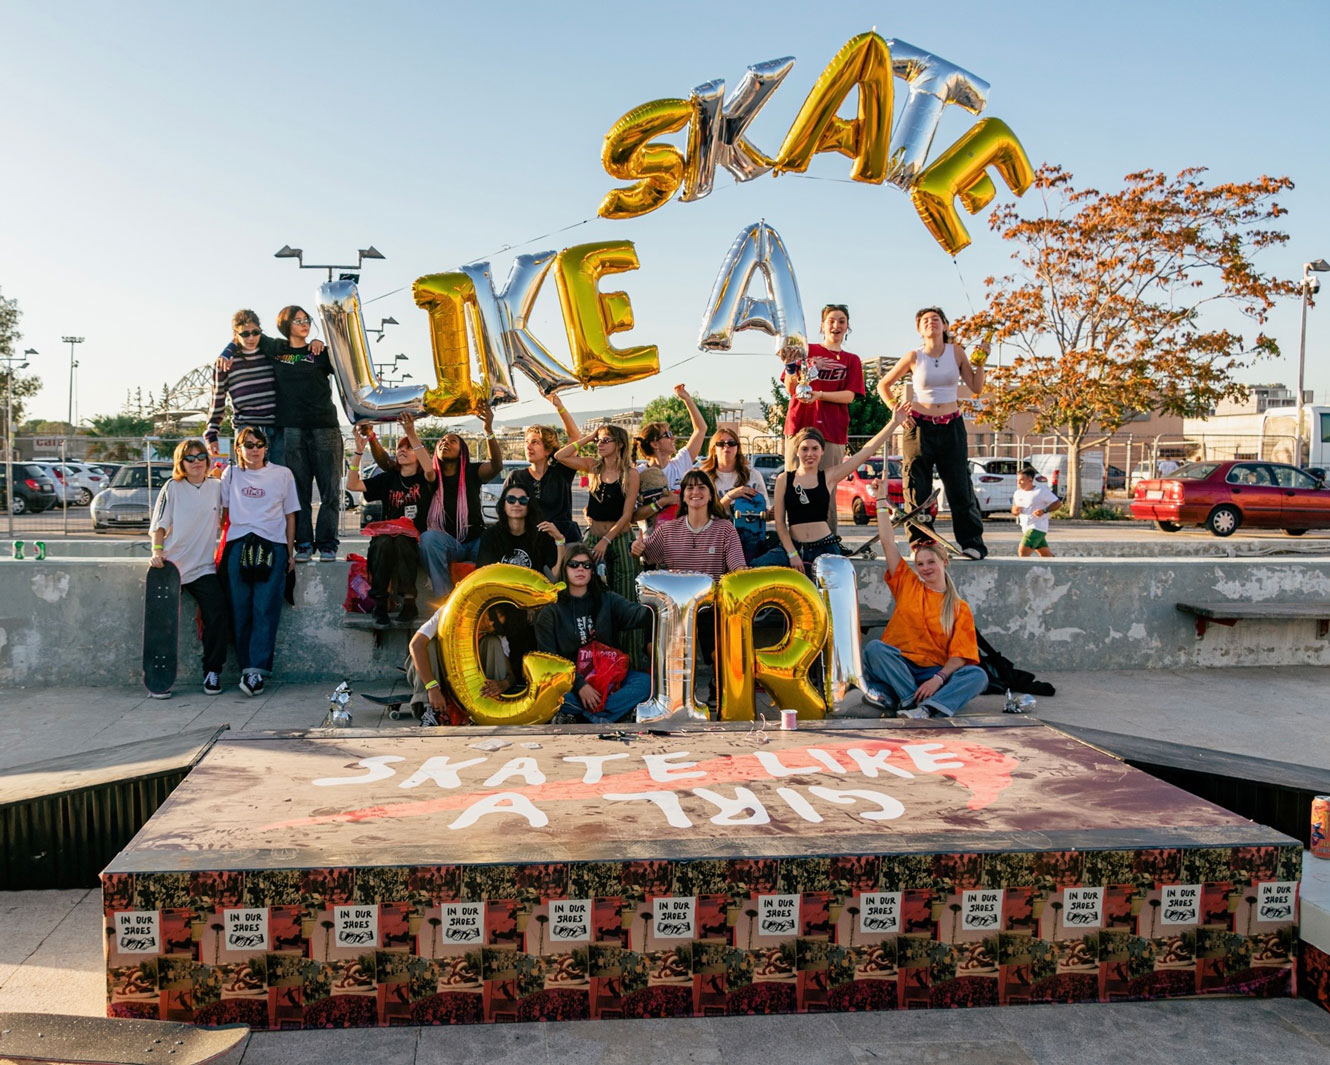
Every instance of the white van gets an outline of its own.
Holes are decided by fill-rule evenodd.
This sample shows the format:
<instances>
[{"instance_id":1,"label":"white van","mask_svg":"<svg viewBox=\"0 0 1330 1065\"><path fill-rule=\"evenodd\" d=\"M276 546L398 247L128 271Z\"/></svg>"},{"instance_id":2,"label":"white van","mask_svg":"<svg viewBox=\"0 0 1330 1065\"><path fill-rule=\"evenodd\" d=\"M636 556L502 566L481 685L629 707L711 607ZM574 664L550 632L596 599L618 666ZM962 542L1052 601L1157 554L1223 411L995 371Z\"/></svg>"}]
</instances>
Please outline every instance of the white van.
<instances>
[{"instance_id":1,"label":"white van","mask_svg":"<svg viewBox=\"0 0 1330 1065\"><path fill-rule=\"evenodd\" d=\"M1083 500L1098 500L1104 497L1106 485L1106 470L1103 451L1098 450L1082 451L1080 456L1081 488ZM1061 498L1065 498L1067 489L1067 454L1036 454L1028 457L1028 463L1047 479L1052 490Z\"/></svg>"}]
</instances>

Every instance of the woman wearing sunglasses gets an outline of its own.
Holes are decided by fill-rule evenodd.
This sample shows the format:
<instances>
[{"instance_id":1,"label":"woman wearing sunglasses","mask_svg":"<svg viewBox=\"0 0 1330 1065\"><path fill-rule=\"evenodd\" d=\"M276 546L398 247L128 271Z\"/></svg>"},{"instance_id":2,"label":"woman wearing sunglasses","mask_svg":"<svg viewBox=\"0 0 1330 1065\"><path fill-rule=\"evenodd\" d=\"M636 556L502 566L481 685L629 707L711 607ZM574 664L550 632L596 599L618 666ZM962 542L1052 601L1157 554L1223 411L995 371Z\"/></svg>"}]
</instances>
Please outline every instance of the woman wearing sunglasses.
<instances>
[{"instance_id":1,"label":"woman wearing sunglasses","mask_svg":"<svg viewBox=\"0 0 1330 1065\"><path fill-rule=\"evenodd\" d=\"M581 544L569 546L557 577L565 586L555 602L542 608L536 618L536 642L538 649L576 663L579 649L593 640L626 651L624 636L638 635L652 623L652 609L628 600L605 587L595 572L598 561L590 548ZM576 675L571 691L564 697L563 712L554 720L610 722L624 718L651 695L651 679L646 673L630 669L620 687L603 697L581 672Z\"/></svg>"},{"instance_id":2,"label":"woman wearing sunglasses","mask_svg":"<svg viewBox=\"0 0 1330 1065\"><path fill-rule=\"evenodd\" d=\"M719 504L726 517L733 521L749 566L784 565L787 557L778 544L769 545L766 522L772 515L763 475L750 467L738 436L733 430L722 428L713 434L707 458L698 467L709 476L716 488Z\"/></svg>"},{"instance_id":3,"label":"woman wearing sunglasses","mask_svg":"<svg viewBox=\"0 0 1330 1065\"><path fill-rule=\"evenodd\" d=\"M238 463L227 468L221 479L222 521L229 521L223 565L231 607L235 642L242 675L239 688L251 697L260 694L273 666L276 639L287 573L294 568L294 540L296 519L300 506L290 469L267 460L268 437L262 429L247 425L236 434Z\"/></svg>"},{"instance_id":4,"label":"woman wearing sunglasses","mask_svg":"<svg viewBox=\"0 0 1330 1065\"><path fill-rule=\"evenodd\" d=\"M676 451L674 434L669 424L660 420L643 425L634 440L634 454L644 460L638 463L640 481L634 520L647 522L648 531L659 521L668 521L677 517L680 498L678 490L683 475L695 465L705 439L706 421L683 383L674 386L674 395L685 403L692 425L692 432L686 443Z\"/></svg>"},{"instance_id":5,"label":"woman wearing sunglasses","mask_svg":"<svg viewBox=\"0 0 1330 1065\"><path fill-rule=\"evenodd\" d=\"M220 457L219 432L229 398L232 409L232 425L251 425L269 435L276 423L276 382L272 363L263 350L264 337L258 316L252 309L242 309L233 314L233 339L214 364L211 408L204 435L211 457ZM273 455L272 462L280 462L280 455ZM276 343L270 338L266 338L269 345Z\"/></svg>"},{"instance_id":6,"label":"woman wearing sunglasses","mask_svg":"<svg viewBox=\"0 0 1330 1065\"><path fill-rule=\"evenodd\" d=\"M214 558L221 521L221 483L210 475L209 453L203 439L187 438L175 448L172 478L162 486L153 511L149 529L152 543L150 566L161 569L169 562L179 570L181 587L195 599L202 619L202 666L204 674L204 694L217 695L221 690L220 674L226 661L228 616L225 593L218 578ZM153 698L168 698L170 693L151 693Z\"/></svg>"}]
</instances>

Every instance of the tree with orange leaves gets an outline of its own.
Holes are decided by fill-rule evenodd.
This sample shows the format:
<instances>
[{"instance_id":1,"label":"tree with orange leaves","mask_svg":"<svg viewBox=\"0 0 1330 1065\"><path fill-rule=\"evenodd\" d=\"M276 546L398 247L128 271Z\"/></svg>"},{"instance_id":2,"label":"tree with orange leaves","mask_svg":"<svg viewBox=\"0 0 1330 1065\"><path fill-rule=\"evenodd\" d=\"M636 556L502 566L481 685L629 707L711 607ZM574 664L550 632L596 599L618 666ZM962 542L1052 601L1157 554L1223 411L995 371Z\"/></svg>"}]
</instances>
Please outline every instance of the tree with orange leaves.
<instances>
[{"instance_id":1,"label":"tree with orange leaves","mask_svg":"<svg viewBox=\"0 0 1330 1065\"><path fill-rule=\"evenodd\" d=\"M1259 330L1277 299L1297 293L1297 283L1260 272L1253 260L1258 252L1287 243L1288 235L1269 224L1285 213L1274 197L1293 186L1286 176L1207 186L1203 168L1190 168L1171 179L1150 169L1126 175L1122 190L1107 194L1073 187L1071 173L1047 163L1036 172L1036 196L994 210L989 224L1012 244L1016 269L1004 277L986 279L987 307L956 323L957 332L972 337L987 335L1017 355L999 367L988 366L983 419L999 429L1016 413L1033 413L1036 432L1057 436L1068 452L1068 502L1072 516L1080 514L1079 458L1082 449L1107 439L1134 415L1150 410L1187 416L1205 415L1220 400L1246 393L1232 374L1257 358L1279 354L1276 340L1258 331L1252 342L1209 318L1220 307L1244 316ZM1019 205L1041 203L1041 212L1023 218Z\"/></svg>"}]
</instances>

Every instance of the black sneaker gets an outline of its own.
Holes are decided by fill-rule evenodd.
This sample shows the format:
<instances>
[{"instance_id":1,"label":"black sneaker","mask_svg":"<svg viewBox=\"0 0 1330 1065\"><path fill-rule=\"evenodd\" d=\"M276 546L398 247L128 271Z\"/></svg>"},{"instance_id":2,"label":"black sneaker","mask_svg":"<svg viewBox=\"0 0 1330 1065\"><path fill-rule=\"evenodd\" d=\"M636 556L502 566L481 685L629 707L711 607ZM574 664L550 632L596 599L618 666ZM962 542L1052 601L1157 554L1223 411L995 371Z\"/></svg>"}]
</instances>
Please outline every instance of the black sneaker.
<instances>
[{"instance_id":1,"label":"black sneaker","mask_svg":"<svg viewBox=\"0 0 1330 1065\"><path fill-rule=\"evenodd\" d=\"M261 674L252 671L244 674L239 684L240 690L248 696L253 697L261 694L264 688L264 680Z\"/></svg>"},{"instance_id":2,"label":"black sneaker","mask_svg":"<svg viewBox=\"0 0 1330 1065\"><path fill-rule=\"evenodd\" d=\"M373 612L373 624L376 629L386 629L391 627L391 621L387 605L385 600L381 600L377 602Z\"/></svg>"},{"instance_id":3,"label":"black sneaker","mask_svg":"<svg viewBox=\"0 0 1330 1065\"><path fill-rule=\"evenodd\" d=\"M418 612L415 597L405 598L396 619L400 623L410 623L414 621L418 618Z\"/></svg>"},{"instance_id":4,"label":"black sneaker","mask_svg":"<svg viewBox=\"0 0 1330 1065\"><path fill-rule=\"evenodd\" d=\"M205 694L211 696L220 695L222 688L220 678L218 673L214 671L209 671L205 676L203 689Z\"/></svg>"}]
</instances>

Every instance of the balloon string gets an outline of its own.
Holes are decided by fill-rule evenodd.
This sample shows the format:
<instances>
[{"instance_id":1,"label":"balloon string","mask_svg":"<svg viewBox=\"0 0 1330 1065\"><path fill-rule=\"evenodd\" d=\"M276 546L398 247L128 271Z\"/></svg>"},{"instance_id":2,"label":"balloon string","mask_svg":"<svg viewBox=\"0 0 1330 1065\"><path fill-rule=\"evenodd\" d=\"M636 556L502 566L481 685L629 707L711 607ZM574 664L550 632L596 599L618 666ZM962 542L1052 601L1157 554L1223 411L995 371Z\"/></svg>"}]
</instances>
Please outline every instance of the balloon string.
<instances>
[{"instance_id":1,"label":"balloon string","mask_svg":"<svg viewBox=\"0 0 1330 1065\"><path fill-rule=\"evenodd\" d=\"M969 307L970 314L972 317L975 313L974 306L964 276L962 272L957 258L953 255L952 260L954 265Z\"/></svg>"}]
</instances>

